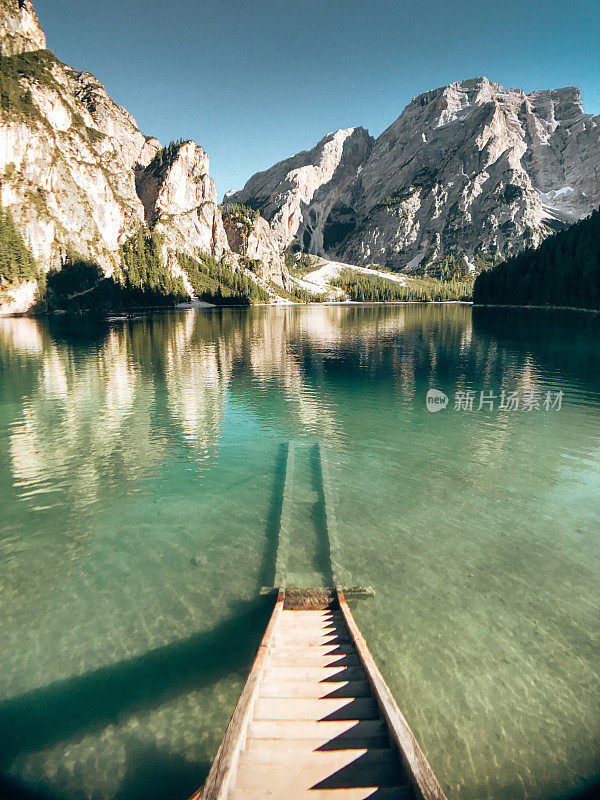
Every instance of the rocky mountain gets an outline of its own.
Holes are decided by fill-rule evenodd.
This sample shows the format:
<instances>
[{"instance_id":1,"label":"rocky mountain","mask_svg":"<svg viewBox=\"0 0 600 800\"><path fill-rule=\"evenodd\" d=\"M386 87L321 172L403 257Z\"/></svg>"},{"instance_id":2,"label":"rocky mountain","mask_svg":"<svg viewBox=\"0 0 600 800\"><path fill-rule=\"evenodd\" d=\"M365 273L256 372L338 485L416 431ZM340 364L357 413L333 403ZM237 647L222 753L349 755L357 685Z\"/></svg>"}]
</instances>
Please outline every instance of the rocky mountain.
<instances>
[{"instance_id":1,"label":"rocky mountain","mask_svg":"<svg viewBox=\"0 0 600 800\"><path fill-rule=\"evenodd\" d=\"M556 226L582 218L600 204L600 118L584 114L578 88L525 93L481 78L456 83L415 97L394 123L375 140L361 127L341 129L324 137L312 150L299 153L252 177L241 191L228 194L224 208L219 207L206 151L190 140L164 146L141 132L132 116L112 100L96 77L63 64L50 51L30 0L0 0L0 206L4 236L0 249L12 263L0 271L0 303L10 300L10 310L22 310L34 301L37 269L60 268L75 253L100 266L102 273L126 285L126 271L134 266L132 282L143 292L144 269L152 262L154 289L177 284L179 297L187 291L218 297L225 269L230 297L260 286L254 297L280 299L295 295L294 285L285 266L284 251L291 243L311 254L328 255L339 261L434 274L440 264L474 270L543 240ZM151 232L156 233L143 259L133 252Z\"/></svg>"},{"instance_id":2,"label":"rocky mountain","mask_svg":"<svg viewBox=\"0 0 600 800\"><path fill-rule=\"evenodd\" d=\"M232 252L242 257L242 263L249 263L259 279L266 281L271 280L282 288L287 288L290 283L290 277L284 262L281 240L261 215L250 208L238 205L226 204L220 209L229 247Z\"/></svg>"},{"instance_id":3,"label":"rocky mountain","mask_svg":"<svg viewBox=\"0 0 600 800\"><path fill-rule=\"evenodd\" d=\"M131 115L111 99L100 82L89 73L77 71L59 61L45 46L45 38L30 0L0 0L0 205L9 212L27 247L43 270L61 267L69 250L95 262L110 276L119 264L120 248L142 227L162 233L162 257L173 275L181 275L189 291L190 287L176 255L226 257L230 268L237 269L238 259L229 244L217 202L217 193L209 172L209 156L193 141L174 143L163 149L157 139L143 135ZM274 277L282 283L283 260L273 258L265 269L268 278ZM272 240L272 232L261 229L257 237Z\"/></svg>"},{"instance_id":4,"label":"rocky mountain","mask_svg":"<svg viewBox=\"0 0 600 800\"><path fill-rule=\"evenodd\" d=\"M374 141L364 128L349 128L339 130L324 137L311 151L304 151L277 164L268 170L254 175L240 192L229 192L225 199L231 202L243 204L257 209L270 225L286 247L295 237L309 253L319 253L323 252L323 227L340 195L355 178L371 152Z\"/></svg>"},{"instance_id":5,"label":"rocky mountain","mask_svg":"<svg viewBox=\"0 0 600 800\"><path fill-rule=\"evenodd\" d=\"M45 35L40 25L34 9L31 0L4 0L0 6L1 11L0 24L0 55L7 56L30 51L40 50L46 48Z\"/></svg>"},{"instance_id":6,"label":"rocky mountain","mask_svg":"<svg viewBox=\"0 0 600 800\"><path fill-rule=\"evenodd\" d=\"M242 191L230 195L233 201L249 204L260 210L287 242L294 235L309 252L330 255L349 263L385 265L398 269L422 269L452 252L463 252L471 269L540 242L562 222L575 221L590 213L600 202L600 119L584 113L578 88L530 92L505 88L482 77L453 84L415 97L396 121L373 142L363 128L343 130L324 138L312 151L294 156L251 178Z\"/></svg>"}]
</instances>

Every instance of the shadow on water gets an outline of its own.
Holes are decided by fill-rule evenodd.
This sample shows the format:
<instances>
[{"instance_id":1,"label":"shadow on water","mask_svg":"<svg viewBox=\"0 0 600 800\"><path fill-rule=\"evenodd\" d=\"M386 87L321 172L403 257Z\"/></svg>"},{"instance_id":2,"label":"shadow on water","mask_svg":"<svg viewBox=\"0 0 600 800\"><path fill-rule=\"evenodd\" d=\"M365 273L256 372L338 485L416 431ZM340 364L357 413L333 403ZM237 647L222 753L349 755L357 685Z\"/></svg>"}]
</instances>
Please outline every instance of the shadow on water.
<instances>
[{"instance_id":1,"label":"shadow on water","mask_svg":"<svg viewBox=\"0 0 600 800\"><path fill-rule=\"evenodd\" d=\"M61 800L58 796L45 790L40 790L36 788L25 786L16 780L4 775L0 775L0 797L4 800Z\"/></svg>"},{"instance_id":2,"label":"shadow on water","mask_svg":"<svg viewBox=\"0 0 600 800\"><path fill-rule=\"evenodd\" d=\"M561 797L560 800L598 800L600 797L600 774L583 790L578 792Z\"/></svg>"},{"instance_id":3,"label":"shadow on water","mask_svg":"<svg viewBox=\"0 0 600 800\"><path fill-rule=\"evenodd\" d=\"M258 598L243 604L237 614L213 629L155 649L133 658L44 686L0 703L0 730L12 732L0 741L0 769L7 770L18 755L39 750L119 721L140 709L149 710L189 691L209 686L224 676L247 668L253 658L272 608L272 598ZM193 763L143 742L134 742L127 755L127 770L115 800L139 800L152 796L187 797L202 783L210 767L209 763ZM272 585L286 471L287 446L282 444L277 453L264 547L259 576L259 585ZM0 797L4 800L61 800L60 796L43 787L26 785L5 774L0 776Z\"/></svg>"},{"instance_id":4,"label":"shadow on water","mask_svg":"<svg viewBox=\"0 0 600 800\"><path fill-rule=\"evenodd\" d=\"M146 800L150 797L177 798L184 800L189 797L198 789L199 783L204 780L210 768L210 763L206 762L202 764L188 761L176 755L138 741L130 749L127 756L127 770L119 791L113 800Z\"/></svg>"},{"instance_id":5,"label":"shadow on water","mask_svg":"<svg viewBox=\"0 0 600 800\"><path fill-rule=\"evenodd\" d=\"M5 771L17 755L45 748L77 734L82 735L119 720L137 710L155 707L186 692L208 686L225 675L244 669L251 663L272 608L272 599L259 598L244 604L237 615L214 628L121 662L94 670L23 694L0 704L0 730L10 731L10 739L5 736L0 747L0 764ZM140 745L141 750L130 753L131 766L118 797L130 800L147 795L142 790L145 783L153 787L152 795L156 797L156 781L161 779L171 790L179 785L194 790L205 775L208 765L189 764L166 754L141 752L146 746ZM29 800L53 795L33 792L3 777L1 796ZM154 780L148 776L154 771ZM140 792L136 787L141 781Z\"/></svg>"},{"instance_id":6,"label":"shadow on water","mask_svg":"<svg viewBox=\"0 0 600 800\"><path fill-rule=\"evenodd\" d=\"M272 598L257 598L243 604L236 615L212 629L160 647L130 659L44 686L0 703L0 730L11 733L0 740L0 779L0 798L8 800L61 800L60 796L43 787L25 785L5 773L18 755L49 747L77 735L82 735L119 721L140 709L147 710L167 702L184 693L209 686L226 675L245 670L250 665L272 609ZM152 796L187 797L202 783L210 767L209 763L193 763L138 741L127 755L128 768L115 800L139 800ZM272 494L266 528L265 543L259 574L259 585L272 585L285 478L287 449L283 443L278 451L275 465Z\"/></svg>"},{"instance_id":7,"label":"shadow on water","mask_svg":"<svg viewBox=\"0 0 600 800\"><path fill-rule=\"evenodd\" d=\"M206 777L210 768L210 763L197 763L188 761L178 756L137 740L127 751L126 771L119 790L113 800L145 800L152 796L180 798L184 800L194 792ZM57 795L36 787L25 786L7 777L0 776L0 797L4 800L61 800Z\"/></svg>"},{"instance_id":8,"label":"shadow on water","mask_svg":"<svg viewBox=\"0 0 600 800\"><path fill-rule=\"evenodd\" d=\"M259 577L260 586L274 586L275 568L283 502L283 495L285 485L288 445L282 442L278 449L275 466L271 501L267 520L265 542Z\"/></svg>"}]
</instances>

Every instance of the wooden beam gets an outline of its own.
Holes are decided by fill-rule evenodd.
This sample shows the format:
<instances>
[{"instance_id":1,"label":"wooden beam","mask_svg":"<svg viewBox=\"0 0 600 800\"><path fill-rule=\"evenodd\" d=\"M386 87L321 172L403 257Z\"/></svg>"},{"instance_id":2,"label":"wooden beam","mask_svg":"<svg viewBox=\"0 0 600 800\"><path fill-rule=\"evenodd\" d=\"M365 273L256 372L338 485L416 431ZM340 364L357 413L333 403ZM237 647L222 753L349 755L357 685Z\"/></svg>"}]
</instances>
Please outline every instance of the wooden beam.
<instances>
[{"instance_id":1,"label":"wooden beam","mask_svg":"<svg viewBox=\"0 0 600 800\"><path fill-rule=\"evenodd\" d=\"M275 577L274 582L276 586L286 586L291 536L290 521L290 508L293 502L293 490L296 443L291 440L288 444L285 480L282 499L282 503L275 568Z\"/></svg>"},{"instance_id":2,"label":"wooden beam","mask_svg":"<svg viewBox=\"0 0 600 800\"><path fill-rule=\"evenodd\" d=\"M239 755L244 746L249 724L252 718L254 703L258 695L260 681L266 666L275 630L284 605L285 592L280 589L275 606L249 675L220 745L205 783L189 800L225 800L230 789L237 770Z\"/></svg>"},{"instance_id":3,"label":"wooden beam","mask_svg":"<svg viewBox=\"0 0 600 800\"><path fill-rule=\"evenodd\" d=\"M318 442L316 446L321 473L322 490L325 509L326 530L329 546L330 562L334 585L339 588L350 585L350 576L343 564L342 553L334 507L333 492L326 452Z\"/></svg>"},{"instance_id":4,"label":"wooden beam","mask_svg":"<svg viewBox=\"0 0 600 800\"><path fill-rule=\"evenodd\" d=\"M412 779L418 800L447 800L445 795L405 718L398 707L390 690L382 676L353 617L342 592L338 590L338 599L339 605L378 704L381 712L388 725L389 733L401 756L409 775Z\"/></svg>"},{"instance_id":5,"label":"wooden beam","mask_svg":"<svg viewBox=\"0 0 600 800\"><path fill-rule=\"evenodd\" d=\"M327 591L331 593L331 599L336 601L337 597L336 592L341 591L345 597L352 599L358 599L372 597L376 596L373 587L367 586L356 586L354 587L320 587L312 589L301 587L286 587L286 594L294 593L323 591ZM270 586L262 586L259 591L260 596L277 595L279 590L284 587Z\"/></svg>"}]
</instances>

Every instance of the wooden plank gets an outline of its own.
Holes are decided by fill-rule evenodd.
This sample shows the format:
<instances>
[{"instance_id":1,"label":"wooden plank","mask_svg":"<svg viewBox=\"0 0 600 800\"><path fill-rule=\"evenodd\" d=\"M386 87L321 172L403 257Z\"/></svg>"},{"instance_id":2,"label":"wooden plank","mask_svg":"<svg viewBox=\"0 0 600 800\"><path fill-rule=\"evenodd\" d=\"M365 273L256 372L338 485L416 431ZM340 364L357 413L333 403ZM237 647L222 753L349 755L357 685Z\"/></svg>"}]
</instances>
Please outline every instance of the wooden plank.
<instances>
[{"instance_id":1,"label":"wooden plank","mask_svg":"<svg viewBox=\"0 0 600 800\"><path fill-rule=\"evenodd\" d=\"M290 517L290 508L293 502L293 488L296 444L292 441L288 443L286 469L279 529L274 582L277 589L286 587L291 533L289 521Z\"/></svg>"},{"instance_id":2,"label":"wooden plank","mask_svg":"<svg viewBox=\"0 0 600 800\"><path fill-rule=\"evenodd\" d=\"M316 642L298 641L285 643L281 642L277 643L275 652L279 655L288 655L293 664L293 659L300 653L320 654L329 656L333 655L354 654L356 653L353 643L345 642L341 643L335 639L334 641Z\"/></svg>"},{"instance_id":3,"label":"wooden plank","mask_svg":"<svg viewBox=\"0 0 600 800\"><path fill-rule=\"evenodd\" d=\"M321 625L315 625L311 623L299 625L286 624L283 630L278 629L275 644L283 646L290 646L302 642L307 646L320 644L320 646L324 646L337 642L349 642L350 638L347 630L341 629L333 623L325 623Z\"/></svg>"},{"instance_id":4,"label":"wooden plank","mask_svg":"<svg viewBox=\"0 0 600 800\"><path fill-rule=\"evenodd\" d=\"M380 787L397 786L401 778L401 768L395 751L389 749L363 752L355 750L345 751L315 752L300 758L296 752L289 755L264 754L266 760L257 762L257 756L263 756L259 751L242 754L243 767L239 773L235 788L251 793L263 790L263 797L286 798L295 790L342 789L346 790L367 786Z\"/></svg>"},{"instance_id":5,"label":"wooden plank","mask_svg":"<svg viewBox=\"0 0 600 800\"><path fill-rule=\"evenodd\" d=\"M343 584L341 590L343 592L344 596L352 599L356 599L372 597L376 594L373 588L369 586L346 586L344 589Z\"/></svg>"},{"instance_id":6,"label":"wooden plank","mask_svg":"<svg viewBox=\"0 0 600 800\"><path fill-rule=\"evenodd\" d=\"M262 682L260 695L265 698L274 697L289 698L298 697L313 698L344 697L348 698L371 697L371 690L370 685L366 680L358 681L346 681L326 683L299 681L278 680L266 677Z\"/></svg>"},{"instance_id":7,"label":"wooden plank","mask_svg":"<svg viewBox=\"0 0 600 800\"><path fill-rule=\"evenodd\" d=\"M338 750L330 751L318 751L307 752L304 758L298 759L297 753L275 753L275 758L266 746L250 752L246 751L240 756L240 763L247 766L262 765L271 763L275 766L284 765L291 768L298 766L302 769L308 765L313 764L320 770L324 770L324 777L350 764L355 764L361 766L385 764L390 765L398 765L396 752L389 747L377 748L365 748L353 751Z\"/></svg>"},{"instance_id":8,"label":"wooden plank","mask_svg":"<svg viewBox=\"0 0 600 800\"><path fill-rule=\"evenodd\" d=\"M297 609L291 610L285 609L281 617L282 621L293 621L299 619L305 619L303 620L314 619L336 618L341 622L343 622L343 614L337 609L329 608L322 610L309 610Z\"/></svg>"},{"instance_id":9,"label":"wooden plank","mask_svg":"<svg viewBox=\"0 0 600 800\"><path fill-rule=\"evenodd\" d=\"M255 739L263 738L274 739L320 739L324 744L338 737L342 743L346 737L354 739L361 737L380 736L386 732L386 727L381 719L358 721L353 720L339 721L326 721L306 720L302 721L276 720L268 720L252 721L250 725L249 736Z\"/></svg>"},{"instance_id":10,"label":"wooden plank","mask_svg":"<svg viewBox=\"0 0 600 800\"><path fill-rule=\"evenodd\" d=\"M306 633L310 635L316 634L322 636L343 636L348 637L348 633L343 622L340 625L340 620L329 617L321 619L292 621L288 619L282 620L278 632L278 638L299 635Z\"/></svg>"},{"instance_id":11,"label":"wooden plank","mask_svg":"<svg viewBox=\"0 0 600 800\"><path fill-rule=\"evenodd\" d=\"M345 586L335 587L335 588L340 590L346 598L353 599L357 599L373 597L375 593L374 589L369 586ZM277 586L264 586L260 588L259 593L262 596L272 595L276 596L281 587ZM333 599L335 594L333 590L327 587L321 590L324 591L330 591L331 595L331 599ZM296 591L304 591L304 589L300 589L296 587Z\"/></svg>"},{"instance_id":12,"label":"wooden plank","mask_svg":"<svg viewBox=\"0 0 600 800\"><path fill-rule=\"evenodd\" d=\"M284 600L284 592L280 591L277 601L244 688L236 706L212 765L204 787L193 795L189 800L225 800L236 772L240 752L243 747L252 717L255 701L258 695L261 678L264 672L277 623L283 610Z\"/></svg>"},{"instance_id":13,"label":"wooden plank","mask_svg":"<svg viewBox=\"0 0 600 800\"><path fill-rule=\"evenodd\" d=\"M308 628L314 630L319 629L330 634L337 632L346 632L345 624L342 616L334 616L327 610L320 612L324 615L322 617L318 611L314 612L315 616L312 618L302 610L299 609L291 613L298 614L297 619L282 618L281 623L282 628L285 632Z\"/></svg>"},{"instance_id":14,"label":"wooden plank","mask_svg":"<svg viewBox=\"0 0 600 800\"><path fill-rule=\"evenodd\" d=\"M388 726L391 739L395 743L413 781L419 800L447 800L445 795L406 720L398 707L392 694L381 674L352 615L342 592L338 592L338 601L361 662L365 670L381 712Z\"/></svg>"},{"instance_id":15,"label":"wooden plank","mask_svg":"<svg viewBox=\"0 0 600 800\"><path fill-rule=\"evenodd\" d=\"M246 744L245 752L268 750L275 752L289 753L331 752L341 750L364 750L390 747L390 742L385 726L382 726L379 733L369 736L354 736L350 734L346 735L340 740L325 741L323 737L309 738L258 738L248 737ZM395 748L393 753L397 756Z\"/></svg>"},{"instance_id":16,"label":"wooden plank","mask_svg":"<svg viewBox=\"0 0 600 800\"><path fill-rule=\"evenodd\" d=\"M279 627L277 636L279 640L286 640L305 636L331 639L335 637L349 639L349 635L344 626L340 626L338 622L332 619L324 619L315 621L297 622L283 621Z\"/></svg>"},{"instance_id":17,"label":"wooden plank","mask_svg":"<svg viewBox=\"0 0 600 800\"><path fill-rule=\"evenodd\" d=\"M286 585L286 594L285 609L298 611L302 610L309 611L321 610L322 611L327 611L335 600L335 595L333 590L327 587L309 588L305 586L290 585Z\"/></svg>"},{"instance_id":18,"label":"wooden plank","mask_svg":"<svg viewBox=\"0 0 600 800\"><path fill-rule=\"evenodd\" d=\"M385 747L390 747L390 742L385 726L381 726L380 733L368 737L360 736L353 737L349 734L343 737L343 740L338 743L334 740L330 742L324 741L323 737L317 738L287 738L283 739L273 738L255 738L249 737L246 742L245 752L265 750L284 753L291 752L301 753L314 752L326 752L338 750L361 750Z\"/></svg>"},{"instance_id":19,"label":"wooden plank","mask_svg":"<svg viewBox=\"0 0 600 800\"><path fill-rule=\"evenodd\" d=\"M325 688L332 682L336 682L344 680L364 680L366 677L365 672L362 666L347 667L343 665L324 668L316 667L301 667L293 665L284 665L276 667L270 665L267 670L266 675L269 680L276 676L284 680L305 681L319 681Z\"/></svg>"},{"instance_id":20,"label":"wooden plank","mask_svg":"<svg viewBox=\"0 0 600 800\"><path fill-rule=\"evenodd\" d=\"M324 648L330 648L341 646L348 646L352 643L349 635L341 637L338 633L324 634L317 631L313 633L306 631L302 633L298 632L293 632L285 636L279 631L275 645L280 647L285 650L293 649L297 647Z\"/></svg>"},{"instance_id":21,"label":"wooden plank","mask_svg":"<svg viewBox=\"0 0 600 800\"><path fill-rule=\"evenodd\" d=\"M255 702L254 720L345 720L378 719L379 715L378 707L372 697L350 698L346 697L332 698L274 697L268 697L260 696Z\"/></svg>"},{"instance_id":22,"label":"wooden plank","mask_svg":"<svg viewBox=\"0 0 600 800\"><path fill-rule=\"evenodd\" d=\"M315 653L307 651L298 653L293 662L294 666L301 667L325 667L360 666L361 662L356 652L345 654L338 654L334 653L330 655L317 652ZM285 666L291 664L288 655L279 653L279 651L274 651L271 660L272 667Z\"/></svg>"},{"instance_id":23,"label":"wooden plank","mask_svg":"<svg viewBox=\"0 0 600 800\"><path fill-rule=\"evenodd\" d=\"M311 621L317 624L322 621L336 621L345 627L345 622L342 614L339 610L335 610L331 608L323 609L291 609L284 608L281 619L281 624L292 623L297 623L300 621L307 622Z\"/></svg>"},{"instance_id":24,"label":"wooden plank","mask_svg":"<svg viewBox=\"0 0 600 800\"><path fill-rule=\"evenodd\" d=\"M350 585L351 581L350 575L343 565L342 552L335 513L334 498L326 453L318 442L316 448L321 471L321 479L326 521L326 527L329 545L329 556L334 585L339 588Z\"/></svg>"},{"instance_id":25,"label":"wooden plank","mask_svg":"<svg viewBox=\"0 0 600 800\"><path fill-rule=\"evenodd\" d=\"M374 787L361 787L337 789L303 789L296 787L288 787L281 796L288 800L414 800L412 788L408 787L392 787L380 788ZM266 800L264 787L254 793L237 789L233 789L228 800ZM270 793L267 797L274 797Z\"/></svg>"}]
</instances>

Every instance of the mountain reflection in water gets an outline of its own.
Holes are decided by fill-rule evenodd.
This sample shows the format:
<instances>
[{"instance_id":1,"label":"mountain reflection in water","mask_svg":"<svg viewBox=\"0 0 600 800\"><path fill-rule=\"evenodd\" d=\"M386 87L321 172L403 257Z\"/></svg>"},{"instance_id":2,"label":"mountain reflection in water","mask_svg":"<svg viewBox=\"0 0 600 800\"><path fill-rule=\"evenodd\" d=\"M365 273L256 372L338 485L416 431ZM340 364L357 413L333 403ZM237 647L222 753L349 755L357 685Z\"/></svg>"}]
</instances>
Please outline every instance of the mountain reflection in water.
<instances>
[{"instance_id":1,"label":"mountain reflection in water","mask_svg":"<svg viewBox=\"0 0 600 800\"><path fill-rule=\"evenodd\" d=\"M600 369L599 322L595 315L439 306L331 306L180 311L122 319L0 319L0 654L1 770L21 791L66 800L130 800L188 796L201 784L236 700L269 611L256 594L272 570L285 465L281 449L289 441L319 442L328 459L343 555L354 582L373 585L377 596L356 606L357 622L451 800L554 798L580 789L598 770L597 623ZM565 392L561 411L454 411L456 392ZM435 415L425 409L425 395L432 386L448 395L449 406Z\"/></svg>"}]
</instances>

